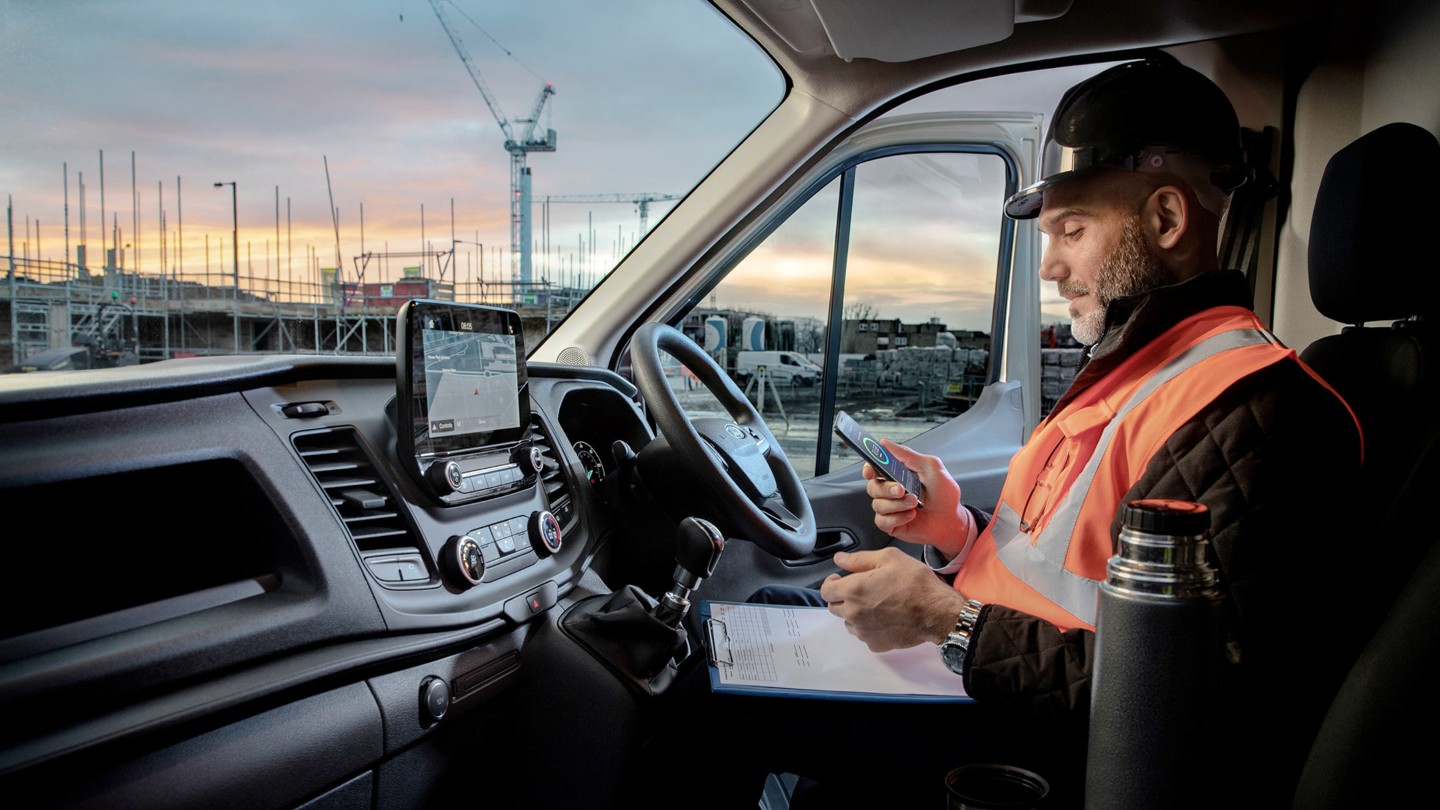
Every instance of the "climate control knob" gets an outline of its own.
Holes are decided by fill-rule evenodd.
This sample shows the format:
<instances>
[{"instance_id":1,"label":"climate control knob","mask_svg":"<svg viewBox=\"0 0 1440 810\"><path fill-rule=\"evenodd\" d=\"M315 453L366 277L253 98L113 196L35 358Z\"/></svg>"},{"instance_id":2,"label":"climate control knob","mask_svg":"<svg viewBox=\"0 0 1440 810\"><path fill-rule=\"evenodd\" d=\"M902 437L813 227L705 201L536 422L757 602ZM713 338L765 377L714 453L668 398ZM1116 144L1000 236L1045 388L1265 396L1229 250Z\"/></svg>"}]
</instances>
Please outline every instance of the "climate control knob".
<instances>
[{"instance_id":1,"label":"climate control knob","mask_svg":"<svg viewBox=\"0 0 1440 810\"><path fill-rule=\"evenodd\" d=\"M551 512L543 510L532 513L529 523L529 532L532 545L539 556L546 556L560 552L562 544L561 529L558 521Z\"/></svg>"},{"instance_id":2,"label":"climate control knob","mask_svg":"<svg viewBox=\"0 0 1440 810\"><path fill-rule=\"evenodd\" d=\"M449 582L463 589L477 585L481 582L485 569L485 565L480 543L469 534L451 537L445 544L441 553L441 570Z\"/></svg>"}]
</instances>

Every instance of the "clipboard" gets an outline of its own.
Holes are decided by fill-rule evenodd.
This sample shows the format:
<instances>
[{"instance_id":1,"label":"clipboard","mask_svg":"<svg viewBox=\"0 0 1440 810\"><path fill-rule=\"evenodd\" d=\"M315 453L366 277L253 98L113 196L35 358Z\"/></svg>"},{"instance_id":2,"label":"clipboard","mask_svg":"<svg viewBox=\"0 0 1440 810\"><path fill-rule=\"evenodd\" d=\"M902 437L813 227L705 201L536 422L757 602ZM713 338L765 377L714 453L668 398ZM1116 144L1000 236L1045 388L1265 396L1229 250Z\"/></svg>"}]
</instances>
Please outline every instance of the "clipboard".
<instances>
[{"instance_id":1,"label":"clipboard","mask_svg":"<svg viewBox=\"0 0 1440 810\"><path fill-rule=\"evenodd\" d=\"M718 693L837 700L916 702L970 702L961 678L946 668L933 644L875 654L845 629L843 620L820 607L705 601L700 606L711 689Z\"/></svg>"}]
</instances>

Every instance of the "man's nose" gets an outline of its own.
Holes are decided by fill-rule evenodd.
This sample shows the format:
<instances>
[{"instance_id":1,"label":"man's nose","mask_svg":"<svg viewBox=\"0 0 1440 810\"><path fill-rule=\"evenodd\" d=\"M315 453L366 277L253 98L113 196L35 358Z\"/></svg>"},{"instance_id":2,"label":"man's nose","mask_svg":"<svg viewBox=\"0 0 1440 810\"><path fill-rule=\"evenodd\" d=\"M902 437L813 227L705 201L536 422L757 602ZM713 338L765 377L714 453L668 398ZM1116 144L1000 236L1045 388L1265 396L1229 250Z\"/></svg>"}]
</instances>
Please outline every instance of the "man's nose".
<instances>
[{"instance_id":1,"label":"man's nose","mask_svg":"<svg viewBox=\"0 0 1440 810\"><path fill-rule=\"evenodd\" d=\"M1042 253L1038 273L1041 280L1051 282L1057 282L1063 280L1069 275L1067 266L1056 253L1053 244L1048 240L1046 246Z\"/></svg>"}]
</instances>

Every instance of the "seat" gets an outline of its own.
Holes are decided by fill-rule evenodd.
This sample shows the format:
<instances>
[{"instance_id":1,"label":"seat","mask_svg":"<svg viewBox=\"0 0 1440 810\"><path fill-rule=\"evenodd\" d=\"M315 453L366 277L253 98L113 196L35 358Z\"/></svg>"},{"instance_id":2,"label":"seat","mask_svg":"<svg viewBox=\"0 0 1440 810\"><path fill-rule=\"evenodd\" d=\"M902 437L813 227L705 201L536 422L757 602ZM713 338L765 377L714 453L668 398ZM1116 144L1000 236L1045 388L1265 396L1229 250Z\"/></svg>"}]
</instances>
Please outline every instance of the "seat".
<instances>
[{"instance_id":1,"label":"seat","mask_svg":"<svg viewBox=\"0 0 1440 810\"><path fill-rule=\"evenodd\" d=\"M1336 561L1337 604L1362 613L1362 627L1377 629L1338 692L1313 743L1293 800L1296 810L1370 806L1404 806L1437 753L1432 742L1440 711L1434 692L1440 670L1440 531L1426 509L1440 479L1440 428L1437 314L1440 304L1435 260L1423 233L1440 221L1440 144L1430 132L1413 124L1397 123L1377 128L1333 156L1322 179L1311 227L1309 266L1312 299L1320 313L1347 325L1340 334L1317 340L1301 356L1349 402L1364 431L1365 464L1360 493L1336 493L1336 530L1352 535L1357 558ZM1316 666L1326 666L1325 656L1317 651Z\"/></svg>"},{"instance_id":2,"label":"seat","mask_svg":"<svg viewBox=\"0 0 1440 810\"><path fill-rule=\"evenodd\" d=\"M1436 799L1429 774L1440 751L1434 734L1440 726L1440 701L1435 694L1440 678L1440 633L1436 623L1440 613L1440 542L1432 541L1409 582L1344 681L1316 737L1300 777L1292 806L1293 810L1334 810L1369 807L1381 808L1430 806ZM1323 667L1323 655L1316 658Z\"/></svg>"},{"instance_id":3,"label":"seat","mask_svg":"<svg viewBox=\"0 0 1440 810\"><path fill-rule=\"evenodd\" d=\"M1361 493L1337 493L1337 526L1369 535L1365 548L1378 568L1369 575L1383 580L1376 619L1405 580L1381 571L1408 572L1428 546L1419 535L1433 536L1424 502L1436 482L1436 443L1440 428L1440 335L1435 316L1440 313L1440 265L1424 232L1440 223L1440 143L1429 131L1409 123L1391 123L1369 133L1333 155L1319 188L1310 231L1309 274L1312 300L1321 314L1347 325L1340 334L1318 340L1303 351L1302 358L1347 400L1363 427L1365 461Z\"/></svg>"}]
</instances>

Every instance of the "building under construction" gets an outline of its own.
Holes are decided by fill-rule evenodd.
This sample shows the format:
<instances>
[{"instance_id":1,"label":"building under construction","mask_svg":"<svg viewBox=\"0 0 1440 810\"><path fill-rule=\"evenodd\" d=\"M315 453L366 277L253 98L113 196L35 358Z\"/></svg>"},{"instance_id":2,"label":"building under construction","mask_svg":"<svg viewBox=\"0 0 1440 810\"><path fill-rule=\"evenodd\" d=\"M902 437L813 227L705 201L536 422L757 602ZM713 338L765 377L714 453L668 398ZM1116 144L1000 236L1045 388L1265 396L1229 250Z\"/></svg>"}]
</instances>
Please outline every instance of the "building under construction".
<instances>
[{"instance_id":1,"label":"building under construction","mask_svg":"<svg viewBox=\"0 0 1440 810\"><path fill-rule=\"evenodd\" d=\"M24 363L49 351L77 348L72 362L56 368L97 367L203 355L265 353L305 353L387 355L394 354L394 317L401 303L414 297L502 306L520 311L528 340L533 345L584 291L562 289L546 283L523 285L510 281L453 282L425 276L424 267L408 267L400 279L382 282L346 281L333 270L321 270L319 281L242 277L237 273L218 273L197 277L138 273L114 266L113 260L98 272L79 264L10 257L0 259L5 274L0 287L0 322L9 326L0 338L0 370L27 370Z\"/></svg>"}]
</instances>

